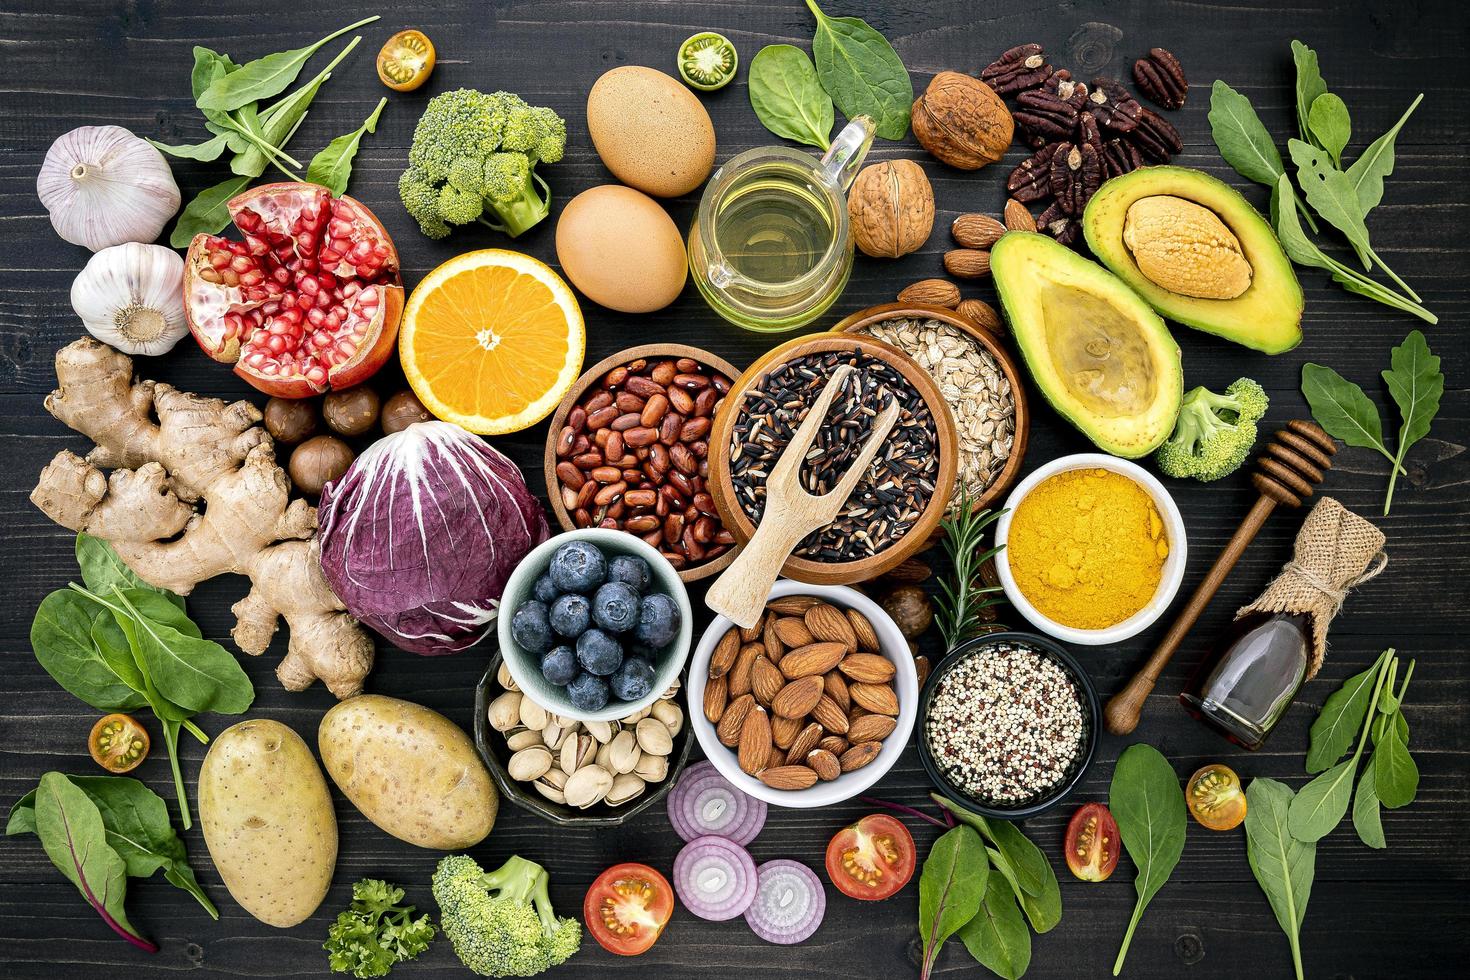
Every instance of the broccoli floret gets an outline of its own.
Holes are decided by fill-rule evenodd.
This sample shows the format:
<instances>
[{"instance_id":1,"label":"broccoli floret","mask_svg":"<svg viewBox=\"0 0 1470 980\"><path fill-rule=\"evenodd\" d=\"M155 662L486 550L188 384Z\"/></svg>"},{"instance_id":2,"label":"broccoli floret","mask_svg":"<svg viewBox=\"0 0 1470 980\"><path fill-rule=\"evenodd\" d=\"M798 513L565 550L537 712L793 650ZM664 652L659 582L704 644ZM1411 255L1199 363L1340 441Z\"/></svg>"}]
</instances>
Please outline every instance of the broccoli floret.
<instances>
[{"instance_id":1,"label":"broccoli floret","mask_svg":"<svg viewBox=\"0 0 1470 980\"><path fill-rule=\"evenodd\" d=\"M399 180L400 196L427 236L438 238L448 234L449 226L477 221L515 237L545 218L550 210L550 190L534 169L538 162L559 162L565 151L566 129L564 120L548 107L532 107L513 93L461 89L437 96L429 102L417 125L409 155L409 167ZM472 207L463 194L483 199L479 208ZM448 185L463 193L443 192Z\"/></svg>"},{"instance_id":2,"label":"broccoli floret","mask_svg":"<svg viewBox=\"0 0 1470 980\"><path fill-rule=\"evenodd\" d=\"M1231 384L1222 395L1198 386L1184 396L1175 430L1156 453L1157 462L1165 474L1179 478L1190 477L1203 481L1218 480L1241 466L1257 439L1257 423L1265 414L1269 401L1264 389L1252 379L1241 378Z\"/></svg>"},{"instance_id":3,"label":"broccoli floret","mask_svg":"<svg viewBox=\"0 0 1470 980\"><path fill-rule=\"evenodd\" d=\"M476 974L493 977L530 977L568 959L581 946L581 924L575 919L555 916L549 896L547 872L537 863L513 856L498 870L487 874L471 857L461 855L442 858L432 878L432 892L441 910L440 924L462 962Z\"/></svg>"}]
</instances>

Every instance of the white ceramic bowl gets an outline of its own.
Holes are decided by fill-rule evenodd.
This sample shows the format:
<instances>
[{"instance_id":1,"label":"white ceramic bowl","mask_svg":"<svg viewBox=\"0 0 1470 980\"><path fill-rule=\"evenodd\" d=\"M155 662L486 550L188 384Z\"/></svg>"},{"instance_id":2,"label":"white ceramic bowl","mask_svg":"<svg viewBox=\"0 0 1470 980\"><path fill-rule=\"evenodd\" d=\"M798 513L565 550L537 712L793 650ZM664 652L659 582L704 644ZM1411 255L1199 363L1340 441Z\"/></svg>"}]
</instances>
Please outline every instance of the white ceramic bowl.
<instances>
[{"instance_id":1,"label":"white ceramic bowl","mask_svg":"<svg viewBox=\"0 0 1470 980\"><path fill-rule=\"evenodd\" d=\"M721 774L746 793L774 805L797 808L814 808L840 802L864 792L891 769L907 746L916 719L919 696L917 673L906 641L896 624L877 604L856 590L845 586L812 585L784 579L775 583L769 599L793 595L813 595L840 608L854 608L870 620L878 637L881 653L896 665L894 684L900 707L896 728L884 741L878 756L869 764L829 782L819 782L805 790L777 790L740 770L735 752L719 742L715 729L701 711L711 655L720 638L735 624L723 616L716 616L692 655L687 685L688 716L703 752Z\"/></svg>"},{"instance_id":2,"label":"white ceramic bowl","mask_svg":"<svg viewBox=\"0 0 1470 980\"><path fill-rule=\"evenodd\" d=\"M1060 457L1041 466L1013 489L1005 502L1006 513L998 520L996 527L996 546L1006 545L1013 515L1024 497L1041 482L1058 473L1080 469L1104 469L1129 477L1150 495L1163 520L1170 549L1162 568L1160 582L1153 597L1143 608L1121 622L1105 629L1079 629L1055 622L1037 610L1021 591L1009 566L1009 549L1003 549L996 557L996 569L1007 599L1029 621L1043 632L1066 642L1083 645L1101 645L1115 643L1133 636L1150 626L1170 605L1182 583L1187 557L1186 530L1178 507L1162 483L1135 462L1100 453L1084 453Z\"/></svg>"},{"instance_id":3,"label":"white ceramic bowl","mask_svg":"<svg viewBox=\"0 0 1470 980\"><path fill-rule=\"evenodd\" d=\"M579 721L609 721L619 719L649 706L678 679L688 655L692 639L693 616L688 593L676 570L659 552L634 535L612 529L593 529L572 530L552 537L529 552L512 573L503 592L497 626L498 641L506 664L518 687L550 712ZM636 555L648 562L653 576L648 592L664 592L674 599L682 617L677 637L654 659L655 677L648 696L636 702L612 700L598 712L586 712L574 708L564 689L548 682L540 671L540 657L516 645L511 633L511 619L521 603L531 598L535 581L545 572L556 549L569 541L584 540L600 548L609 560L618 555Z\"/></svg>"}]
</instances>

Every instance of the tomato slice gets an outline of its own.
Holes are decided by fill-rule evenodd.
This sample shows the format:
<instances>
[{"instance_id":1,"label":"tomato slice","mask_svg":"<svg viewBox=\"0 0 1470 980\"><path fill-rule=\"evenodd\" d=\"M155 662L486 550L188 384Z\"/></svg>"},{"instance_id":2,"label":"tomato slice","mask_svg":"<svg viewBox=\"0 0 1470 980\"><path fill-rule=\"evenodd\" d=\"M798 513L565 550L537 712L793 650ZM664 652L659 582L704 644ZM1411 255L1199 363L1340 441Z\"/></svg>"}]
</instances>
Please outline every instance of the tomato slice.
<instances>
[{"instance_id":1,"label":"tomato slice","mask_svg":"<svg viewBox=\"0 0 1470 980\"><path fill-rule=\"evenodd\" d=\"M403 92L415 90L427 80L436 63L436 52L434 46L427 36L420 31L411 29L395 33L384 45L377 56L376 67L379 80L391 90Z\"/></svg>"},{"instance_id":2,"label":"tomato slice","mask_svg":"<svg viewBox=\"0 0 1470 980\"><path fill-rule=\"evenodd\" d=\"M1068 867L1074 876L1083 881L1100 882L1110 877L1117 865L1120 853L1120 838L1117 824L1107 807L1098 803L1088 803L1079 808L1069 822L1066 832L1064 849Z\"/></svg>"},{"instance_id":3,"label":"tomato slice","mask_svg":"<svg viewBox=\"0 0 1470 980\"><path fill-rule=\"evenodd\" d=\"M1247 813L1247 799L1236 773L1224 764L1210 764L1199 769L1189 779L1186 790L1186 799L1189 811L1202 826L1215 831L1231 830L1242 823Z\"/></svg>"},{"instance_id":4,"label":"tomato slice","mask_svg":"<svg viewBox=\"0 0 1470 980\"><path fill-rule=\"evenodd\" d=\"M607 869L594 882L585 896L583 914L588 929L599 944L614 955L639 956L653 946L670 919L674 905L673 891L669 883L658 871L640 863L623 863Z\"/></svg>"},{"instance_id":5,"label":"tomato slice","mask_svg":"<svg viewBox=\"0 0 1470 980\"><path fill-rule=\"evenodd\" d=\"M124 773L133 770L147 757L151 742L145 728L131 716L121 713L113 713L103 717L94 724L88 739L88 745L91 756L98 765L112 773Z\"/></svg>"},{"instance_id":6,"label":"tomato slice","mask_svg":"<svg viewBox=\"0 0 1470 980\"><path fill-rule=\"evenodd\" d=\"M838 832L829 842L825 858L826 870L832 882L843 894L857 899L874 901L889 898L912 879L915 866L915 845L910 832L900 821L886 814L872 814Z\"/></svg>"}]
</instances>

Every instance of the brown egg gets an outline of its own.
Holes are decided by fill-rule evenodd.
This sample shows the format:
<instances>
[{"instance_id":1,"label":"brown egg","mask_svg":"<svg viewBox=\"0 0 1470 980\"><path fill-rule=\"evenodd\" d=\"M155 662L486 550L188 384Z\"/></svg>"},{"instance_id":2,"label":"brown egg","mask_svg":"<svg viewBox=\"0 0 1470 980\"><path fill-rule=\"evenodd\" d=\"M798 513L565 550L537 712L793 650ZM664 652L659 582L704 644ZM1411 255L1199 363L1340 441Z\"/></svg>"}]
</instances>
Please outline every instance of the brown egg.
<instances>
[{"instance_id":1,"label":"brown egg","mask_svg":"<svg viewBox=\"0 0 1470 980\"><path fill-rule=\"evenodd\" d=\"M565 206L556 227L556 251L565 276L589 299L611 309L635 314L664 308L680 294L686 278L687 263L682 236L673 221L658 203L641 192L618 185L603 185L583 191Z\"/></svg>"},{"instance_id":2,"label":"brown egg","mask_svg":"<svg viewBox=\"0 0 1470 980\"><path fill-rule=\"evenodd\" d=\"M587 107L588 128L595 147L605 166L622 182L657 197L676 197L693 191L706 180L714 166L716 136L710 117L698 98L671 76L651 68L630 65L615 68L602 75L589 93Z\"/></svg>"}]
</instances>

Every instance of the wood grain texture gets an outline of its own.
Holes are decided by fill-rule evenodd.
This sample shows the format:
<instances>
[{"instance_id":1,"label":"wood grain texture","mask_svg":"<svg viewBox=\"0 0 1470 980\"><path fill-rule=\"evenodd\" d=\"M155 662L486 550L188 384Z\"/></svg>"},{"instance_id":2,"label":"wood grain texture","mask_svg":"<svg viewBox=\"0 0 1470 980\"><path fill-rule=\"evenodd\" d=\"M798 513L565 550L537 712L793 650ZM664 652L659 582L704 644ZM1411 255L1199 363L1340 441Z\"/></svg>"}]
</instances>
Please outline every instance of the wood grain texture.
<instances>
[{"instance_id":1,"label":"wood grain texture","mask_svg":"<svg viewBox=\"0 0 1470 980\"><path fill-rule=\"evenodd\" d=\"M1342 450L1322 490L1378 522L1388 536L1389 570L1348 600L1324 667L1262 751L1246 755L1187 719L1173 699L1208 641L1287 559L1298 522L1284 512L1266 524L1151 695L1138 730L1128 740L1105 735L1076 800L1105 800L1114 759L1132 739L1158 745L1183 776L1210 760L1301 786L1307 727L1327 694L1390 643L1419 662L1407 712L1423 777L1415 804L1384 815L1388 851L1365 849L1345 823L1318 845L1317 880L1303 931L1303 959L1311 977L1436 978L1455 974L1470 921L1463 895L1470 882L1466 632L1470 533L1470 347L1462 330L1470 314L1470 162L1465 7L1449 0L1307 0L1294 4L1080 0L980 4L966 0L828 0L828 13L862 15L891 38L919 89L943 68L975 72L1006 46L1036 40L1078 76L1126 75L1133 59L1155 44L1178 53L1193 84L1187 107L1172 115L1188 145L1177 162L1223 177L1264 208L1265 189L1245 186L1215 154L1205 118L1209 81L1220 76L1251 97L1274 134L1292 127L1291 37L1317 48L1327 80L1354 112L1354 152L1394 121L1419 90L1427 99L1400 136L1396 170L1371 224L1376 250L1419 289L1442 323L1426 332L1449 380L1434 431L1410 452L1391 518L1377 519L1389 464L1368 450ZM111 123L175 142L204 133L187 96L191 45L203 42L242 58L305 43L377 9L385 15L321 92L291 150L306 155L357 125L380 95L370 56L393 29L420 27L439 43L440 66L424 91L392 99L358 157L351 192L375 207L400 245L408 284L457 251L507 244L501 236L470 228L441 243L423 239L397 203L395 185L419 110L432 94L463 85L512 89L565 115L572 135L566 160L545 170L559 204L608 177L585 134L585 92L604 69L631 62L672 70L676 44L699 29L720 29L736 43L745 65L766 42L809 43L813 21L800 0L495 0L406 0L376 9L345 0L208 4L171 0L6 0L0 12L8 101L0 125L0 434L6 582L0 626L0 804L9 805L50 769L89 772L82 741L96 714L58 689L35 663L26 637L39 599L75 575L71 538L27 502L36 474L58 449L85 447L41 410L55 351L79 333L67 292L87 253L58 240L35 196L34 175L50 140L75 125ZM196 829L184 835L200 879L222 910L218 924L162 879L131 882L130 918L163 949L151 959L112 937L29 837L0 842L0 976L327 976L321 940L357 878L377 875L402 883L421 907L433 909L426 882L437 857L381 834L337 794L342 843L335 885L317 916L293 930L274 931L246 916L222 889ZM590 942L555 977L793 976L831 978L914 976L916 884L886 903L854 903L829 890L827 921L810 941L794 949L763 944L741 922L707 923L679 909L663 940L642 959L615 959ZM1212 834L1193 824L1182 864L1145 913L1128 960L1130 978L1285 977L1290 969L1286 943L1247 867L1241 833ZM1304 360L1328 363L1387 404L1377 374L1414 320L1337 289L1317 270L1300 270L1308 305L1302 347L1272 358L1178 327L1189 383L1220 387L1242 374L1258 379L1272 395L1271 424L1306 415L1297 380ZM516 852L548 865L558 907L574 913L592 877L614 860L644 860L668 872L678 843L660 812L613 832L563 834L508 806L493 836L472 852L488 865ZM960 212L1001 210L1003 177L1025 153L973 174L950 170L921 155L912 139L875 146L874 159L920 158L934 185L940 229L921 251L895 263L858 257L851 284L823 327L939 271L949 221ZM1061 873L1065 915L1057 930L1035 940L1030 978L1105 976L1133 902L1127 861L1109 883L1090 886ZM773 343L718 321L690 287L671 308L639 318L588 307L588 364L631 344L654 340L694 343L745 367ZM467 727L484 652L428 660L383 647L368 689L424 702ZM1189 525L1192 587L1255 498L1245 471L1211 485L1170 480ZM751 848L758 861L790 856L817 867L827 838L867 809L855 803L821 811L775 811ZM321 688L289 695L273 679L283 643L244 664L259 692L254 713L283 721L311 740L331 697ZM720 158L773 141L750 111L742 72L736 83L703 99L717 124ZM250 391L186 342L143 370L189 390L243 398ZM1127 643L1083 655L1104 696L1118 690L1167 628L1167 618ZM206 634L225 642L243 579L206 582L189 601ZM1037 401L1026 468L1088 444ZM876 788L877 795L918 804L929 788L912 748ZM544 425L496 441L540 490ZM1025 825L1057 867L1068 808ZM465 976L446 942L397 976ZM222 179L223 165L177 164L185 196ZM939 962L940 977L983 975L955 942ZM554 261L552 219L514 245ZM160 752L136 773L171 800L167 763ZM676 223L688 226L697 197L667 202ZM184 739L184 771L196 775L204 747ZM922 850L935 837L928 825L914 829ZM206 716L203 727L218 733L230 720ZM964 292L994 302L986 283Z\"/></svg>"}]
</instances>

